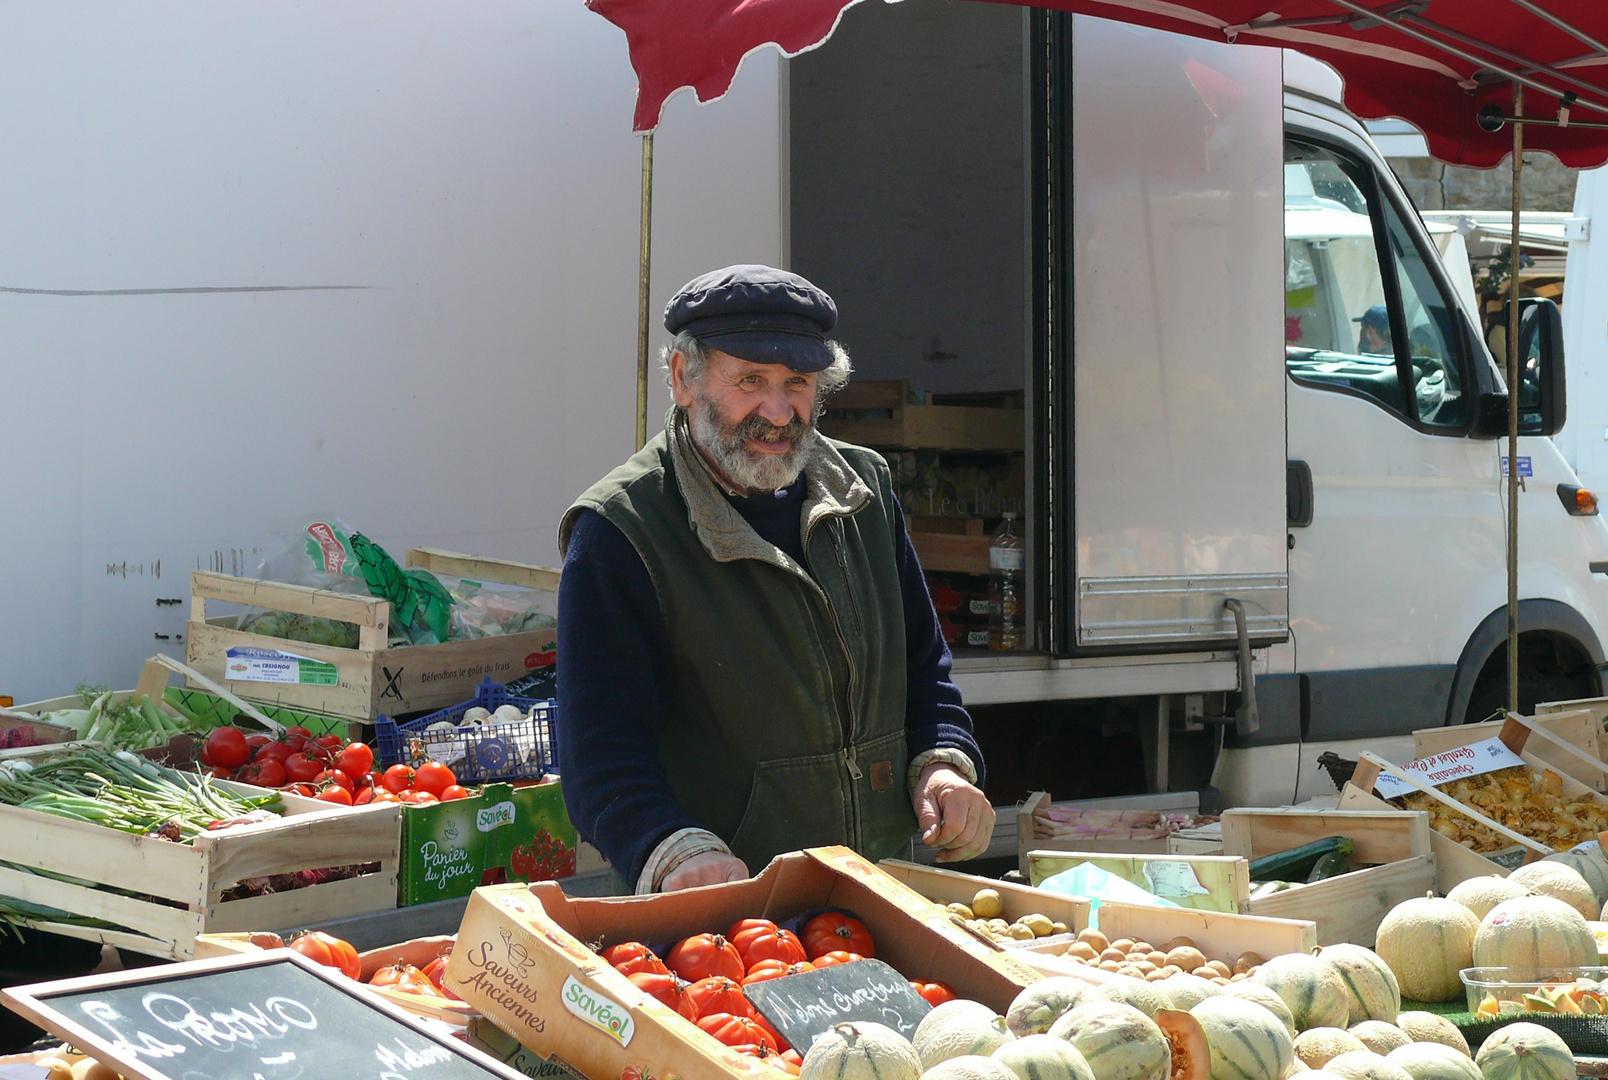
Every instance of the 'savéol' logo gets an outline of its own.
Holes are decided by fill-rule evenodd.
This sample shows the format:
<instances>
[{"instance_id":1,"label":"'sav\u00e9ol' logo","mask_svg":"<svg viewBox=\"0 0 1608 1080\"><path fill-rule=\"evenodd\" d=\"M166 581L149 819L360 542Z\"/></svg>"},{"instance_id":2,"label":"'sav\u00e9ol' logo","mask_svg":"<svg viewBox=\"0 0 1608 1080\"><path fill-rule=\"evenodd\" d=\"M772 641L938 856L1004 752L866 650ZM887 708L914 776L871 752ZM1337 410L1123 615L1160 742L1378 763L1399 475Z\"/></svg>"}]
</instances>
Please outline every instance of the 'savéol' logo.
<instances>
[{"instance_id":1,"label":"'sav\u00e9ol' logo","mask_svg":"<svg viewBox=\"0 0 1608 1080\"><path fill-rule=\"evenodd\" d=\"M625 1006L585 987L573 977L568 976L561 987L561 999L565 1008L575 1016L618 1041L622 1047L627 1046L634 1035L634 1022Z\"/></svg>"},{"instance_id":2,"label":"'sav\u00e9ol' logo","mask_svg":"<svg viewBox=\"0 0 1608 1080\"><path fill-rule=\"evenodd\" d=\"M502 826L515 824L515 804L511 801L505 801L478 811L476 817L476 825L479 832L486 833Z\"/></svg>"}]
</instances>

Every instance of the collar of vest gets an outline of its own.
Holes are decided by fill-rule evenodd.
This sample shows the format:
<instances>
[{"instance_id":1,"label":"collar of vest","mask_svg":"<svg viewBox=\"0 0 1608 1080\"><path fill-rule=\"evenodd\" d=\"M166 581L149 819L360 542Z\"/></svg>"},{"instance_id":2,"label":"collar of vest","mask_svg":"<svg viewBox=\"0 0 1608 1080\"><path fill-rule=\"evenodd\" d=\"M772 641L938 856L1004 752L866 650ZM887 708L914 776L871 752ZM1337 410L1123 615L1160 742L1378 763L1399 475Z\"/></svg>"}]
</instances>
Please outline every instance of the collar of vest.
<instances>
[{"instance_id":1,"label":"collar of vest","mask_svg":"<svg viewBox=\"0 0 1608 1080\"><path fill-rule=\"evenodd\" d=\"M762 538L725 498L724 491L692 441L685 412L673 406L666 418L666 435L679 488L688 507L689 525L711 557L722 563L747 558L792 563L791 558ZM806 538L815 524L828 517L852 516L872 500L871 490L832 443L823 436L803 469L807 487L801 517L801 532Z\"/></svg>"}]
</instances>

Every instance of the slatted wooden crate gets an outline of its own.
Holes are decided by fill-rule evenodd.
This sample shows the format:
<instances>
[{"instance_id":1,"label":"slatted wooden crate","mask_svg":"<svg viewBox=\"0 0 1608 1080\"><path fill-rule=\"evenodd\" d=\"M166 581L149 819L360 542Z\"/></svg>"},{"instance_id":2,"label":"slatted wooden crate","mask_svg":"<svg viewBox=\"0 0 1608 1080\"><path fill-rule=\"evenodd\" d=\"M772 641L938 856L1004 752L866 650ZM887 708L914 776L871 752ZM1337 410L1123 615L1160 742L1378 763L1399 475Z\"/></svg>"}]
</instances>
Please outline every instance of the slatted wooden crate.
<instances>
[{"instance_id":1,"label":"slatted wooden crate","mask_svg":"<svg viewBox=\"0 0 1608 1080\"><path fill-rule=\"evenodd\" d=\"M396 907L401 807L390 803L348 808L284 793L284 815L277 820L205 833L186 845L8 805L0 805L0 861L76 879L70 882L0 865L0 894L120 925L126 930L98 929L47 921L29 923L37 928L155 956L189 959L198 934L287 928ZM352 878L237 900L222 900L223 892L243 879L365 863L379 863L378 870ZM219 786L243 794L261 794L263 790L216 780ZM138 895L125 895L98 889L96 884Z\"/></svg>"},{"instance_id":2,"label":"slatted wooden crate","mask_svg":"<svg viewBox=\"0 0 1608 1080\"><path fill-rule=\"evenodd\" d=\"M191 581L192 611L186 638L186 659L191 666L245 698L352 720L371 721L382 712L392 716L450 706L473 697L480 681L487 677L504 684L549 661L557 630L545 630L429 645L387 648L391 609L387 600L194 570ZM207 601L220 601L354 623L359 629L359 647L347 649L261 635L235 628L236 617L208 618ZM517 563L418 548L407 551L406 564L436 572L556 592L559 571ZM227 651L233 647L277 650L335 666L339 682L334 686L230 679Z\"/></svg>"},{"instance_id":3,"label":"slatted wooden crate","mask_svg":"<svg viewBox=\"0 0 1608 1080\"><path fill-rule=\"evenodd\" d=\"M829 437L867 446L903 449L942 449L987 451L1021 451L1025 445L1025 412L1021 409L911 403L909 383L903 379L855 381L828 401L826 414L820 422L821 431Z\"/></svg>"}]
</instances>

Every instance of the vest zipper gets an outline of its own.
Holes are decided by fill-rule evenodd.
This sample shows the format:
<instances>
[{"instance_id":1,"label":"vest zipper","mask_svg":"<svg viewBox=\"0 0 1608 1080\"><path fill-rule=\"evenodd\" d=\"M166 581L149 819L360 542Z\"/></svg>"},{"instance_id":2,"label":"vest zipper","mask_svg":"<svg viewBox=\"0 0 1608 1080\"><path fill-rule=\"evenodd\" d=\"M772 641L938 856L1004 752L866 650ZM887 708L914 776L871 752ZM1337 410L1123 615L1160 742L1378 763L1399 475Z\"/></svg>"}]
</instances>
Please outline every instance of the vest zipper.
<instances>
[{"instance_id":1,"label":"vest zipper","mask_svg":"<svg viewBox=\"0 0 1608 1080\"><path fill-rule=\"evenodd\" d=\"M844 744L841 751L841 757L852 779L858 781L864 777L853 759L852 739L854 724L854 709L853 700L856 678L854 658L840 619L825 590L811 579L811 584L821 596L830 616L848 667L848 680L846 691L847 728L844 732ZM848 801L851 847L859 845L862 830L858 788L851 788ZM840 544L839 534L835 528L828 528L828 536L840 569L846 570L846 560ZM808 534L801 541L806 553L808 552ZM852 590L849 590L850 602L854 604ZM842 524L834 520L834 525Z\"/></svg>"}]
</instances>

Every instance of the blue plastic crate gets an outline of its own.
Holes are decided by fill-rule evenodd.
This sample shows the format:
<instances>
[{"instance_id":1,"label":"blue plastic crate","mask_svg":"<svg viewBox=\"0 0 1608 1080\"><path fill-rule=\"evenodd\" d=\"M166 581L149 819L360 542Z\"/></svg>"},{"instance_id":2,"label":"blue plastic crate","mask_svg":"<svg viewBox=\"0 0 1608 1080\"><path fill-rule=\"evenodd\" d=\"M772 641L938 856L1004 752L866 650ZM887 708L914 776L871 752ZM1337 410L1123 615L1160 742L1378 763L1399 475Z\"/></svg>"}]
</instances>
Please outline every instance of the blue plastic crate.
<instances>
[{"instance_id":1,"label":"blue plastic crate","mask_svg":"<svg viewBox=\"0 0 1608 1080\"><path fill-rule=\"evenodd\" d=\"M473 699L399 725L383 713L376 720L376 752L382 768L401 763L412 764L419 755L447 764L462 784L512 780L538 780L554 769L555 761L556 702L510 695L504 686L488 678L482 681ZM520 709L528 718L506 723L463 724L463 716L470 708L481 707L493 713L504 704ZM429 732L430 726L443 722L455 725L452 731Z\"/></svg>"}]
</instances>

